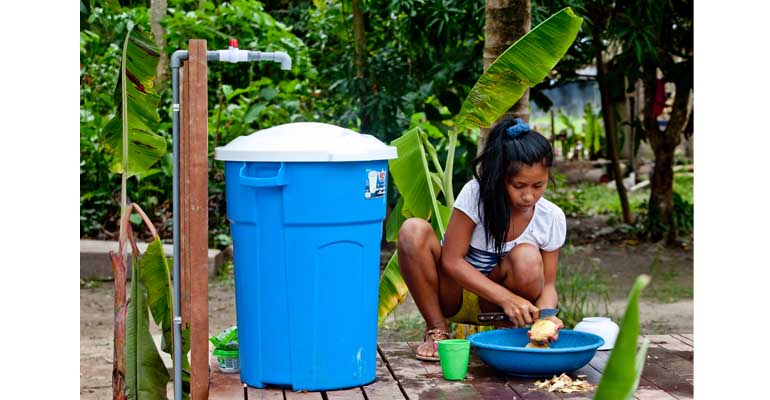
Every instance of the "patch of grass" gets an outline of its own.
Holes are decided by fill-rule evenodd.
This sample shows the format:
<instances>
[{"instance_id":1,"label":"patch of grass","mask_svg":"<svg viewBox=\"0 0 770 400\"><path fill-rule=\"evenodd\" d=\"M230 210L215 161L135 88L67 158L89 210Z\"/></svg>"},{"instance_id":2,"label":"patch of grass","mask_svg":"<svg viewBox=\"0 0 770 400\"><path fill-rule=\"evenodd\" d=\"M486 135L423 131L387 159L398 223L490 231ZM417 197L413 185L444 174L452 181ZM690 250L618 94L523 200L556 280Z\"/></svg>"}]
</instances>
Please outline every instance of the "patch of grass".
<instances>
[{"instance_id":1,"label":"patch of grass","mask_svg":"<svg viewBox=\"0 0 770 400\"><path fill-rule=\"evenodd\" d=\"M80 281L80 285L81 289L84 289L101 288L103 284L104 283L100 280L87 280L81 279Z\"/></svg>"},{"instance_id":2,"label":"patch of grass","mask_svg":"<svg viewBox=\"0 0 770 400\"><path fill-rule=\"evenodd\" d=\"M650 299L660 303L674 303L680 300L687 299L692 299L694 294L693 288L682 285L669 285L671 286L651 287L648 293L645 293L644 298Z\"/></svg>"},{"instance_id":3,"label":"patch of grass","mask_svg":"<svg viewBox=\"0 0 770 400\"><path fill-rule=\"evenodd\" d=\"M690 172L683 172L681 173L675 173L674 177L673 188L675 192L679 193L682 197L682 199L692 204L694 200L693 192L694 182L694 174Z\"/></svg>"},{"instance_id":4,"label":"patch of grass","mask_svg":"<svg viewBox=\"0 0 770 400\"><path fill-rule=\"evenodd\" d=\"M567 329L571 329L586 316L608 315L609 292L607 275L596 265L594 264L589 267L581 267L561 265L558 271L556 286L559 297L559 317Z\"/></svg>"},{"instance_id":5,"label":"patch of grass","mask_svg":"<svg viewBox=\"0 0 770 400\"><path fill-rule=\"evenodd\" d=\"M620 201L616 190L609 188L602 184L583 183L571 190L575 193L576 202L581 211L580 214L587 215L593 215L608 214L620 216L622 212ZM649 191L642 190L628 193L628 200L632 213L637 213L639 209L644 207L649 197Z\"/></svg>"},{"instance_id":6,"label":"patch of grass","mask_svg":"<svg viewBox=\"0 0 770 400\"><path fill-rule=\"evenodd\" d=\"M399 316L395 312L388 317L380 328L382 330L389 336L397 336L399 341L421 341L423 337L425 326L422 316L418 313L410 314Z\"/></svg>"},{"instance_id":7,"label":"patch of grass","mask_svg":"<svg viewBox=\"0 0 770 400\"><path fill-rule=\"evenodd\" d=\"M217 275L212 280L219 283L224 282L230 282L234 281L234 263L230 260L226 260L217 272Z\"/></svg>"},{"instance_id":8,"label":"patch of grass","mask_svg":"<svg viewBox=\"0 0 770 400\"><path fill-rule=\"evenodd\" d=\"M549 185L546 197L561 207L567 214L587 216L600 215L612 215L620 218L622 211L619 198L616 190L607 187L603 184L588 183L584 182L576 185L567 185L565 177L555 174L554 179L557 185ZM693 204L693 173L676 173L674 179L673 190L679 194L684 202ZM650 189L648 187L634 192L627 192L632 215L646 214L647 202L650 196Z\"/></svg>"},{"instance_id":9,"label":"patch of grass","mask_svg":"<svg viewBox=\"0 0 770 400\"><path fill-rule=\"evenodd\" d=\"M664 264L657 256L650 265L650 271L651 281L649 286L643 293L643 298L653 300L659 303L673 303L685 299L692 299L694 293L693 286L691 281L685 281L681 280L682 272L670 265Z\"/></svg>"}]
</instances>

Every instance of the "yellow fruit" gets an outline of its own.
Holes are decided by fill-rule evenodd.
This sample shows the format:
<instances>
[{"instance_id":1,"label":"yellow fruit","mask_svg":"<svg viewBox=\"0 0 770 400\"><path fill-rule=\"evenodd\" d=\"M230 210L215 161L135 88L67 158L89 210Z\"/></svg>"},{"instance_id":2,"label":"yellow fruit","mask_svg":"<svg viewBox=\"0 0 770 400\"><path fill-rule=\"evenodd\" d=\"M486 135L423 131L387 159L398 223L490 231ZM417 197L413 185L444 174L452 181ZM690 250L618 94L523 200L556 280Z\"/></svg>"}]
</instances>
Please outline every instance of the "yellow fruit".
<instances>
[{"instance_id":1,"label":"yellow fruit","mask_svg":"<svg viewBox=\"0 0 770 400\"><path fill-rule=\"evenodd\" d=\"M532 326L530 331L531 333L530 339L534 342L542 342L555 335L557 331L557 327L555 323L549 320L540 319L535 322Z\"/></svg>"},{"instance_id":2,"label":"yellow fruit","mask_svg":"<svg viewBox=\"0 0 770 400\"><path fill-rule=\"evenodd\" d=\"M550 347L547 343L543 343L543 344L533 342L529 342L525 347L526 348L533 348L546 349Z\"/></svg>"}]
</instances>

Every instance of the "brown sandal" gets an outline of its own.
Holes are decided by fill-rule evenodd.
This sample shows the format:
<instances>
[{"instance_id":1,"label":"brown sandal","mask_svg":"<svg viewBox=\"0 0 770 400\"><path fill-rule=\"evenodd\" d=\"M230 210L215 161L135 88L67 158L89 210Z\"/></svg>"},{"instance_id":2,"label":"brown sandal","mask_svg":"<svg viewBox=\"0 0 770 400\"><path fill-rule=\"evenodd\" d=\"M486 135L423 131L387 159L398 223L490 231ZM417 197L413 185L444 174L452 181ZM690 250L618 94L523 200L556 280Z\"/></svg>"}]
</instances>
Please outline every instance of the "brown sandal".
<instances>
[{"instance_id":1,"label":"brown sandal","mask_svg":"<svg viewBox=\"0 0 770 400\"><path fill-rule=\"evenodd\" d=\"M434 328L425 331L423 342L428 342L428 336L433 341L434 351L438 350L437 349L437 342L440 340L449 339L450 337L448 332L442 329L438 328ZM423 361L439 361L439 357L434 357L422 356L418 354L415 354L416 358Z\"/></svg>"}]
</instances>

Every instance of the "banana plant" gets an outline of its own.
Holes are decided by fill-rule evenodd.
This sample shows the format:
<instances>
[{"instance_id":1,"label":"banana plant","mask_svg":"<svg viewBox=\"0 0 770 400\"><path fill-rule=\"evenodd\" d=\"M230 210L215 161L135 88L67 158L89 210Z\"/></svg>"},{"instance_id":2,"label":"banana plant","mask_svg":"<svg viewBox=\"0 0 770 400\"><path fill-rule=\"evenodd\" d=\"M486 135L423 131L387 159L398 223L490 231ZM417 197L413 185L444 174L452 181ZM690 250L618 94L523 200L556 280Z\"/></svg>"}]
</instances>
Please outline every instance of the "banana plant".
<instances>
[{"instance_id":1,"label":"banana plant","mask_svg":"<svg viewBox=\"0 0 770 400\"><path fill-rule=\"evenodd\" d=\"M123 46L123 54L119 79L114 96L119 111L105 126L99 136L106 152L113 157L110 167L110 172L125 174L129 177L145 172L166 154L167 140L155 131L160 120L157 110L160 98L153 90L159 53L157 48L150 38L138 28L132 27L128 30Z\"/></svg>"},{"instance_id":2,"label":"banana plant","mask_svg":"<svg viewBox=\"0 0 770 400\"><path fill-rule=\"evenodd\" d=\"M155 132L159 119L157 110L159 99L153 88L159 53L152 40L140 30L130 26L124 40L120 73L115 93L119 111L105 126L99 136L106 152L113 156L110 172L122 174L120 235L118 254L110 252L115 280L115 349L113 371L113 397L119 399L166 398L166 386L170 378L149 330L149 314L162 331L162 350L173 355L172 326L173 305L172 300L170 263L165 257L160 239L153 225L138 205L127 203L126 180L132 176L142 177L166 152L166 139ZM142 257L135 243L129 221L135 209L151 233L154 240ZM126 240L132 245L132 282L130 299L126 302ZM189 329L183 332L183 354L189 352ZM181 366L173 366L189 370L189 363L185 355Z\"/></svg>"},{"instance_id":3,"label":"banana plant","mask_svg":"<svg viewBox=\"0 0 770 400\"><path fill-rule=\"evenodd\" d=\"M633 398L641 376L649 342L646 338L637 352L637 339L640 331L639 324L639 313L638 300L641 290L649 284L650 277L646 275L640 275L636 280L630 293L625 314L622 321L620 330L606 367L594 397L595 400L629 400Z\"/></svg>"},{"instance_id":4,"label":"banana plant","mask_svg":"<svg viewBox=\"0 0 770 400\"><path fill-rule=\"evenodd\" d=\"M454 201L452 181L454 154L459 134L470 129L489 126L501 116L531 87L542 81L564 55L575 39L582 21L568 6L552 16L514 43L490 65L473 87L464 102L458 115L453 118L445 166L440 165L435 148L428 140L426 133L419 128L410 129L391 143L398 148L399 157L389 161L389 167L395 183L402 196L386 223L386 239L392 242L396 241L400 225L406 218L417 217L428 220L439 238L443 237ZM389 261L380 281L378 320L380 324L405 298L408 290L400 273L396 251ZM439 201L439 195L443 196L443 203Z\"/></svg>"},{"instance_id":5,"label":"banana plant","mask_svg":"<svg viewBox=\"0 0 770 400\"><path fill-rule=\"evenodd\" d=\"M149 329L148 306L151 302L148 287L140 277L142 272L152 260L145 257L140 259L138 255L138 250L135 246L133 253L131 294L126 319L126 385L125 392L128 399L152 398L166 398L166 387L170 378L168 372L156 347ZM160 243L158 238L155 242Z\"/></svg>"}]
</instances>

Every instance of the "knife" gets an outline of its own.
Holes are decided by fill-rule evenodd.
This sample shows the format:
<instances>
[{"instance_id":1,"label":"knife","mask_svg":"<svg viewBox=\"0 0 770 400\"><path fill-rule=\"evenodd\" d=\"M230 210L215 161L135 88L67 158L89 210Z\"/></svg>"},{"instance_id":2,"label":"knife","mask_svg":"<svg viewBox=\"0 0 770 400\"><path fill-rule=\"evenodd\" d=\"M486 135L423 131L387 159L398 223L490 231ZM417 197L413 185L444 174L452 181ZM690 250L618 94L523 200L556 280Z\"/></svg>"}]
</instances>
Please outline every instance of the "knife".
<instances>
[{"instance_id":1,"label":"knife","mask_svg":"<svg viewBox=\"0 0 770 400\"><path fill-rule=\"evenodd\" d=\"M483 322L502 321L509 320L509 317L505 313L501 312L489 312L485 313L479 313L477 316L479 322ZM557 308L545 308L540 310L540 319L548 317L558 315L559 309Z\"/></svg>"}]
</instances>

